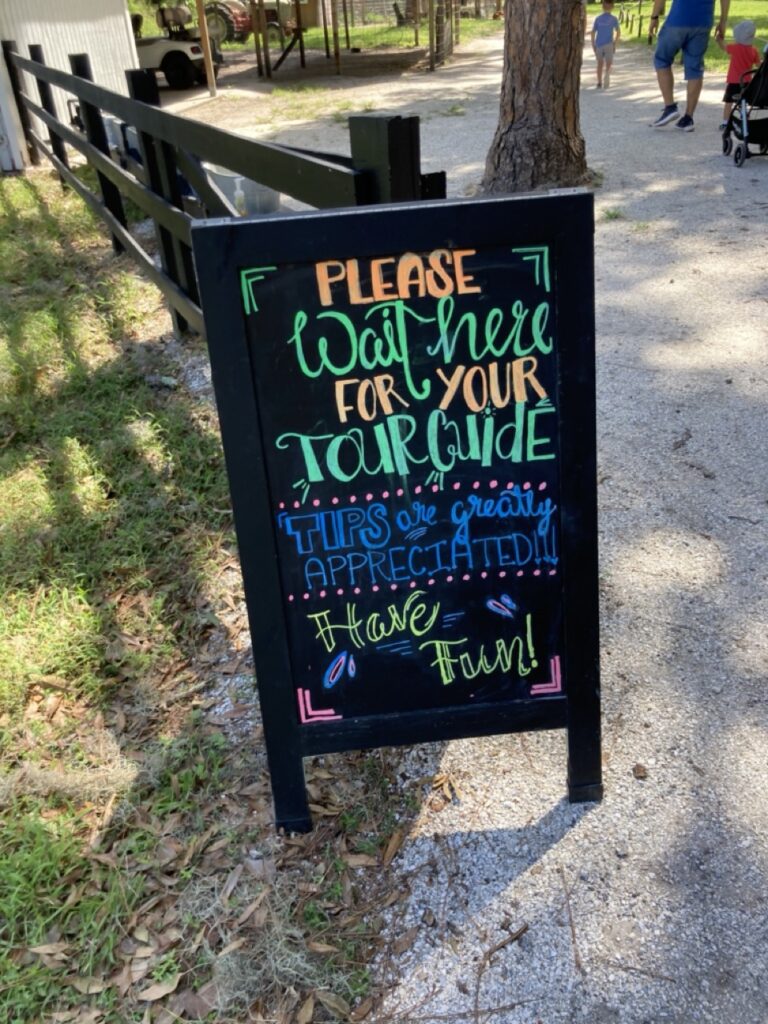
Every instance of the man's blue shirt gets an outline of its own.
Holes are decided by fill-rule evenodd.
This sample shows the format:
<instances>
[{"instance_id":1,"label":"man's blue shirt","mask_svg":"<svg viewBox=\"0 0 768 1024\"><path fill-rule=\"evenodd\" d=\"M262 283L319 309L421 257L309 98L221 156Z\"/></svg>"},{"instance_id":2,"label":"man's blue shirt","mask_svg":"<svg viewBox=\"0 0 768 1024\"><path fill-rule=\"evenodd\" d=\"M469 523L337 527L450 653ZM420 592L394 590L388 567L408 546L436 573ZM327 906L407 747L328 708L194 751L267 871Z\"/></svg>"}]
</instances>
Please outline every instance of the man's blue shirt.
<instances>
[{"instance_id":1,"label":"man's blue shirt","mask_svg":"<svg viewBox=\"0 0 768 1024\"><path fill-rule=\"evenodd\" d=\"M714 23L714 0L673 0L671 11L666 19L665 24L678 27L706 27L711 28Z\"/></svg>"}]
</instances>

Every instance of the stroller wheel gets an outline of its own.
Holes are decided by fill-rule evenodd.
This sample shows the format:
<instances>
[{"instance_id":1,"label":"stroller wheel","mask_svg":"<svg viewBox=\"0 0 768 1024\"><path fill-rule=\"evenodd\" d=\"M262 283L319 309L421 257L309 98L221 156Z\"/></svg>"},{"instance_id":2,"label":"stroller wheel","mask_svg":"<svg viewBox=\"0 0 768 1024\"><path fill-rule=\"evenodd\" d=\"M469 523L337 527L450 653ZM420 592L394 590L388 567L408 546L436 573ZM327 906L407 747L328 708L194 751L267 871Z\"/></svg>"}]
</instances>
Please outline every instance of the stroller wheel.
<instances>
[{"instance_id":1,"label":"stroller wheel","mask_svg":"<svg viewBox=\"0 0 768 1024\"><path fill-rule=\"evenodd\" d=\"M724 155L729 156L733 148L733 139L729 136L724 136L722 140L722 150Z\"/></svg>"},{"instance_id":2,"label":"stroller wheel","mask_svg":"<svg viewBox=\"0 0 768 1024\"><path fill-rule=\"evenodd\" d=\"M742 166L747 158L746 146L739 144L734 151L734 161L737 166Z\"/></svg>"}]
</instances>

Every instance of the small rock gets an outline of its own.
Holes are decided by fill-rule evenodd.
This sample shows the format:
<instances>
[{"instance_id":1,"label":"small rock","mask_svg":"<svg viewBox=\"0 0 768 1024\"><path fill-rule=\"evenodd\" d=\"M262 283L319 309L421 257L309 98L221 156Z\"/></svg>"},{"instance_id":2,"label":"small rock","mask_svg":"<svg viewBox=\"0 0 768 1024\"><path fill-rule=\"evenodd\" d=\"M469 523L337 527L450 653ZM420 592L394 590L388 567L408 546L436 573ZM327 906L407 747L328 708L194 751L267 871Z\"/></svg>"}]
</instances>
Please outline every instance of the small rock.
<instances>
[{"instance_id":1,"label":"small rock","mask_svg":"<svg viewBox=\"0 0 768 1024\"><path fill-rule=\"evenodd\" d=\"M636 779L643 780L647 779L648 775L648 770L646 766L640 763L636 763L633 767L632 771L633 775Z\"/></svg>"},{"instance_id":2,"label":"small rock","mask_svg":"<svg viewBox=\"0 0 768 1024\"><path fill-rule=\"evenodd\" d=\"M147 384L151 387L160 388L174 389L178 387L178 381L174 377L159 375L148 375L145 379Z\"/></svg>"}]
</instances>

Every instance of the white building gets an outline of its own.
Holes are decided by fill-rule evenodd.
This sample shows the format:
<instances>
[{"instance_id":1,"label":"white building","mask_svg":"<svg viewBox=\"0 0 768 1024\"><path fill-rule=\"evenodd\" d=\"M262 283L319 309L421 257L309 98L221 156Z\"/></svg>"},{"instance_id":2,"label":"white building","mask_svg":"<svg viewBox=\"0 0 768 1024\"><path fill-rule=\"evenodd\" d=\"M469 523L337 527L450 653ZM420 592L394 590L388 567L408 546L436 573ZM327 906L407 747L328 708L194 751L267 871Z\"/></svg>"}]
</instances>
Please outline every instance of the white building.
<instances>
[{"instance_id":1,"label":"white building","mask_svg":"<svg viewBox=\"0 0 768 1024\"><path fill-rule=\"evenodd\" d=\"M127 95L125 70L138 67L136 50L125 0L0 0L0 40L14 40L21 56L29 57L29 45L41 44L46 64L70 73L69 54L87 53L90 58L94 81L112 91ZM4 171L19 170L23 168L27 155L5 63L0 58L0 168ZM64 98L55 87L53 91L59 117L65 121L69 118ZM37 102L38 96L35 83L25 82L24 90Z\"/></svg>"}]
</instances>

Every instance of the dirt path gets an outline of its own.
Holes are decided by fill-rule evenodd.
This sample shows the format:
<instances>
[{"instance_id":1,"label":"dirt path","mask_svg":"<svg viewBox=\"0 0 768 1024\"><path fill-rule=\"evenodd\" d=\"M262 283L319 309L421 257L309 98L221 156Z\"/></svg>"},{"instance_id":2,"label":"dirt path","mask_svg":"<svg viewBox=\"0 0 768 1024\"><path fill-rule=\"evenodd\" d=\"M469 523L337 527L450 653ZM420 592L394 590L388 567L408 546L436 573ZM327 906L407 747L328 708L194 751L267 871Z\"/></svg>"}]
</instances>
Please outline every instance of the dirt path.
<instances>
[{"instance_id":1,"label":"dirt path","mask_svg":"<svg viewBox=\"0 0 768 1024\"><path fill-rule=\"evenodd\" d=\"M767 502L765 214L768 209L768 160L755 159L740 169L719 153L720 80L706 82L694 134L648 128L660 105L647 50L621 50L609 92L594 90L592 55L585 55L582 115L590 165L604 176L596 195L598 429L606 798L600 806L570 807L564 800L565 738L546 734L458 742L404 754L403 773L415 779L440 770L456 783L460 799L427 802L392 869L411 892L400 914L389 919L390 951L372 969L389 993L376 1021L471 1021L477 1024L678 1024L768 1020L768 907L768 815L764 795L766 740L765 676L768 618L765 583ZM478 183L497 117L502 41L486 39L437 74L334 82L332 103L420 114L424 169L448 169L450 195L469 194ZM346 149L345 127L313 113L279 132L288 143ZM235 93L220 101L249 135L274 136L274 125L256 122L253 97ZM196 104L194 116L213 117L213 104ZM413 927L410 943L396 942Z\"/></svg>"}]
</instances>

